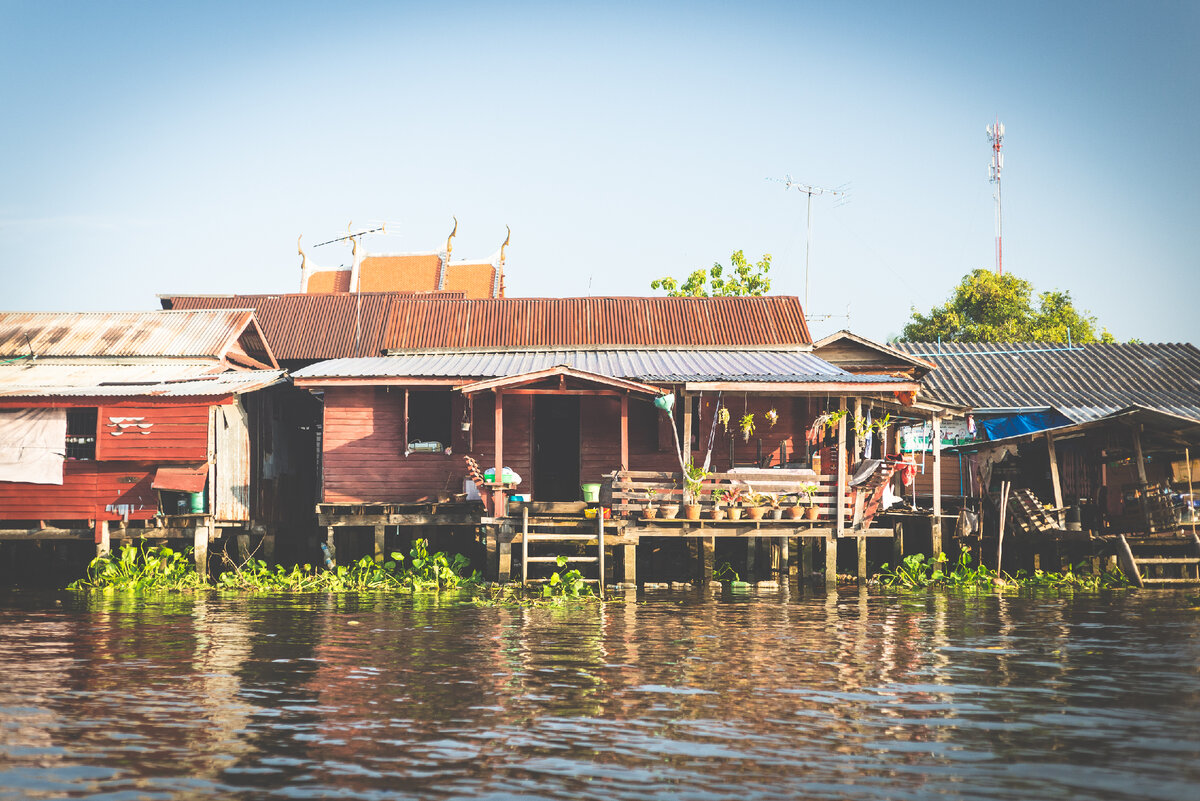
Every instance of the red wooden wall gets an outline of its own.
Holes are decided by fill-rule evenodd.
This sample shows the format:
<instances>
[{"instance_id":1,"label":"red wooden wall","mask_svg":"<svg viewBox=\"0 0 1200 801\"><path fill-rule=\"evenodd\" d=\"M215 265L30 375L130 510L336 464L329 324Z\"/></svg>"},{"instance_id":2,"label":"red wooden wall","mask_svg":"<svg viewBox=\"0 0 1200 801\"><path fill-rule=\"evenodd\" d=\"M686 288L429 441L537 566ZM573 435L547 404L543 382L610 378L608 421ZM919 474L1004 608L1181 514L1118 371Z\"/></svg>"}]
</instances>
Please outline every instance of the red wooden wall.
<instances>
[{"instance_id":1,"label":"red wooden wall","mask_svg":"<svg viewBox=\"0 0 1200 801\"><path fill-rule=\"evenodd\" d=\"M187 405L155 406L103 406L99 408L96 458L100 461L151 461L194 462L207 460L209 404ZM141 418L140 424L149 424L150 428L142 428L137 425L121 429L110 420L114 418ZM124 432L118 436L112 433L119 430Z\"/></svg>"},{"instance_id":2,"label":"red wooden wall","mask_svg":"<svg viewBox=\"0 0 1200 801\"><path fill-rule=\"evenodd\" d=\"M41 520L120 519L120 512L105 512L106 505L124 504L133 507L129 512L129 519L146 519L154 517L157 511L157 499L151 483L156 467L141 465L119 464L80 460L67 460L64 464L64 484L48 485L0 482L0 519L17 520Z\"/></svg>"}]
</instances>

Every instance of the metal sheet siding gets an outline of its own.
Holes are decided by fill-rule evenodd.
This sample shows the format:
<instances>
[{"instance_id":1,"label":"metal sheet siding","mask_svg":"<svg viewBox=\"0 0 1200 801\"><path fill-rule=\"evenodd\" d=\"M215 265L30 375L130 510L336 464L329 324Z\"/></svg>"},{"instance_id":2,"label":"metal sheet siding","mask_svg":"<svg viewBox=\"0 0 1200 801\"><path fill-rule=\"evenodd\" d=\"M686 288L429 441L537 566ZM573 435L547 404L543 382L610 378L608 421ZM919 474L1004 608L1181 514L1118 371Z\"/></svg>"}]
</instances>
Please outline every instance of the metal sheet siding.
<instances>
[{"instance_id":1,"label":"metal sheet siding","mask_svg":"<svg viewBox=\"0 0 1200 801\"><path fill-rule=\"evenodd\" d=\"M213 407L212 420L215 465L210 475L211 508L218 521L246 521L250 519L250 446L247 414L241 403Z\"/></svg>"},{"instance_id":2,"label":"metal sheet siding","mask_svg":"<svg viewBox=\"0 0 1200 801\"><path fill-rule=\"evenodd\" d=\"M931 399L980 408L1016 408L1053 407L1076 422L1088 421L1133 404L1200 419L1200 350L1190 344L1099 344L1078 346L1068 349L1060 345L1027 343L902 343L896 347L934 362L938 368L925 377L922 384Z\"/></svg>"},{"instance_id":3,"label":"metal sheet siding","mask_svg":"<svg viewBox=\"0 0 1200 801\"><path fill-rule=\"evenodd\" d=\"M68 313L40 312L0 312L0 357L10 358L34 353L41 357L100 356L177 357L222 357L235 334L247 325L253 314L248 311L171 311Z\"/></svg>"}]
</instances>

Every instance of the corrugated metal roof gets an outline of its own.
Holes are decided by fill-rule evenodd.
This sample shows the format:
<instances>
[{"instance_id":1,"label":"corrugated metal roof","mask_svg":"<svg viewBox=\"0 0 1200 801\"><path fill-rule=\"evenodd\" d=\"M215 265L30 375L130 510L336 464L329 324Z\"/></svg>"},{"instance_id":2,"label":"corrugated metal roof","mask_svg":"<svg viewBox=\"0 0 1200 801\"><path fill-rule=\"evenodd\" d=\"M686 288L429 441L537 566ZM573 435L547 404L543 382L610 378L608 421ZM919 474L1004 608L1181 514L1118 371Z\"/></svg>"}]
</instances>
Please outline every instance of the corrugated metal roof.
<instances>
[{"instance_id":1,"label":"corrugated metal roof","mask_svg":"<svg viewBox=\"0 0 1200 801\"><path fill-rule=\"evenodd\" d=\"M212 363L184 363L171 365L67 364L48 362L0 366L0 397L133 397L144 396L167 397L223 396L254 391L284 380L286 373L281 370L214 371Z\"/></svg>"},{"instance_id":2,"label":"corrugated metal roof","mask_svg":"<svg viewBox=\"0 0 1200 801\"><path fill-rule=\"evenodd\" d=\"M297 378L487 378L516 375L562 365L610 377L667 383L722 381L744 381L769 383L798 382L851 381L855 383L902 383L906 380L882 376L855 376L804 351L796 350L707 350L591 349L557 349L553 350L451 352L330 360L306 367L293 374Z\"/></svg>"},{"instance_id":3,"label":"corrugated metal roof","mask_svg":"<svg viewBox=\"0 0 1200 801\"><path fill-rule=\"evenodd\" d=\"M400 293L365 293L193 296L161 295L164 306L175 309L253 309L276 358L282 361L302 361L381 354L387 347L384 340L388 320L397 301L404 299L420 300L423 296Z\"/></svg>"},{"instance_id":4,"label":"corrugated metal roof","mask_svg":"<svg viewBox=\"0 0 1200 801\"><path fill-rule=\"evenodd\" d=\"M799 298L785 296L699 298L669 297L527 298L450 301L438 300L397 304L386 337L387 348L395 350L423 350L437 348L532 348L562 346L771 346L811 344Z\"/></svg>"},{"instance_id":5,"label":"corrugated metal roof","mask_svg":"<svg viewBox=\"0 0 1200 801\"><path fill-rule=\"evenodd\" d=\"M1200 420L1200 350L1190 344L1092 344L1067 348L1061 345L1028 343L900 343L896 347L934 362L938 367L922 380L923 393L932 400L982 409L1003 409L1053 407L1077 423L1090 420L1136 405Z\"/></svg>"},{"instance_id":6,"label":"corrugated metal roof","mask_svg":"<svg viewBox=\"0 0 1200 801\"><path fill-rule=\"evenodd\" d=\"M0 312L0 358L18 357L33 353L40 357L98 356L102 357L123 356L174 358L202 357L222 358L232 343L232 338L243 330L253 317L251 311L202 311L68 312Z\"/></svg>"}]
</instances>

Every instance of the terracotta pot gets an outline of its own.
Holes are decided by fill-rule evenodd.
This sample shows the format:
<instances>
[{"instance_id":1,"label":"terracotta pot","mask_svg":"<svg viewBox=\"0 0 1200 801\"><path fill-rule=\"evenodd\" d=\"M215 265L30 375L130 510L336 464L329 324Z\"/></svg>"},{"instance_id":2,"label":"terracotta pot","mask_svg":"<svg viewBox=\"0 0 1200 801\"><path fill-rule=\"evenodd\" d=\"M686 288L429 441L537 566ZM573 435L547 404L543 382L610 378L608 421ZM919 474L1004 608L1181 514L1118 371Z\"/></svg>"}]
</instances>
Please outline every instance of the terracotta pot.
<instances>
[{"instance_id":1,"label":"terracotta pot","mask_svg":"<svg viewBox=\"0 0 1200 801\"><path fill-rule=\"evenodd\" d=\"M772 519L777 520L781 520L783 517L783 509L779 507L771 508L771 515Z\"/></svg>"},{"instance_id":2,"label":"terracotta pot","mask_svg":"<svg viewBox=\"0 0 1200 801\"><path fill-rule=\"evenodd\" d=\"M679 504L664 504L659 507L663 519L673 519L677 517L679 510Z\"/></svg>"},{"instance_id":3,"label":"terracotta pot","mask_svg":"<svg viewBox=\"0 0 1200 801\"><path fill-rule=\"evenodd\" d=\"M721 520L725 519L726 515L726 509L719 507L714 507L711 511L711 520Z\"/></svg>"},{"instance_id":4,"label":"terracotta pot","mask_svg":"<svg viewBox=\"0 0 1200 801\"><path fill-rule=\"evenodd\" d=\"M801 519L804 513L804 507L797 506L793 506L786 509L788 519Z\"/></svg>"},{"instance_id":5,"label":"terracotta pot","mask_svg":"<svg viewBox=\"0 0 1200 801\"><path fill-rule=\"evenodd\" d=\"M649 506L643 509L641 513L642 518L648 520L657 518L659 509L657 507Z\"/></svg>"},{"instance_id":6,"label":"terracotta pot","mask_svg":"<svg viewBox=\"0 0 1200 801\"><path fill-rule=\"evenodd\" d=\"M698 504L684 504L683 509L685 518L689 520L699 520L702 507Z\"/></svg>"},{"instance_id":7,"label":"terracotta pot","mask_svg":"<svg viewBox=\"0 0 1200 801\"><path fill-rule=\"evenodd\" d=\"M743 510L741 507L734 506L727 509L728 519L732 521L740 520Z\"/></svg>"},{"instance_id":8,"label":"terracotta pot","mask_svg":"<svg viewBox=\"0 0 1200 801\"><path fill-rule=\"evenodd\" d=\"M760 520L766 508L754 506L756 507L748 507L746 511L747 515L750 520Z\"/></svg>"},{"instance_id":9,"label":"terracotta pot","mask_svg":"<svg viewBox=\"0 0 1200 801\"><path fill-rule=\"evenodd\" d=\"M811 521L816 521L819 517L820 511L819 507L814 506L805 507L804 519Z\"/></svg>"}]
</instances>

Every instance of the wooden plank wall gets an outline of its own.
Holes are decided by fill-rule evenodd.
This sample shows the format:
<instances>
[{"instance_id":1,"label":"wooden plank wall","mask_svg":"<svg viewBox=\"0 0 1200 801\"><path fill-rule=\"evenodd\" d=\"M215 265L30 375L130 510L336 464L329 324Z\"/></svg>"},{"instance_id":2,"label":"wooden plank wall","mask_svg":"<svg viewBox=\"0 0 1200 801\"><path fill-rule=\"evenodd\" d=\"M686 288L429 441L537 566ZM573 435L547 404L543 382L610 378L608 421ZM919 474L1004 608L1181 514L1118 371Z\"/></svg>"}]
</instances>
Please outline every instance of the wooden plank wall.
<instances>
[{"instance_id":1,"label":"wooden plank wall","mask_svg":"<svg viewBox=\"0 0 1200 801\"><path fill-rule=\"evenodd\" d=\"M130 506L129 519L150 519L157 513L157 498L150 486L156 467L85 460L67 460L64 464L64 484L56 485L0 482L0 520L37 520L120 519L119 512L105 512L105 506L121 504Z\"/></svg>"},{"instance_id":2,"label":"wooden plank wall","mask_svg":"<svg viewBox=\"0 0 1200 801\"><path fill-rule=\"evenodd\" d=\"M250 517L250 446L248 416L240 401L228 405L212 407L213 453L214 462L209 474L209 506L218 521L248 521Z\"/></svg>"},{"instance_id":3,"label":"wooden plank wall","mask_svg":"<svg viewBox=\"0 0 1200 801\"><path fill-rule=\"evenodd\" d=\"M100 461L201 462L207 459L209 410L209 403L145 406L116 405L99 407L96 458ZM110 425L110 417L139 417L152 426L148 429L130 428L118 437L112 434L118 429Z\"/></svg>"}]
</instances>

